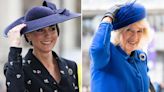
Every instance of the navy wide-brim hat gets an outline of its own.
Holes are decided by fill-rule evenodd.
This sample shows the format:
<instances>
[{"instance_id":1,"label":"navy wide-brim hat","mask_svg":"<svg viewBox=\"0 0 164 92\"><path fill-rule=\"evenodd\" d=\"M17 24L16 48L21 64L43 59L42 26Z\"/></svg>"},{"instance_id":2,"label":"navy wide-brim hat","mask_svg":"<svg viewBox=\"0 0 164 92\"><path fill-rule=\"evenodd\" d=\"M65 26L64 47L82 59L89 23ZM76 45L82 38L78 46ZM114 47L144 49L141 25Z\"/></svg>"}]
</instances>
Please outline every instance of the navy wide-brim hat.
<instances>
[{"instance_id":1,"label":"navy wide-brim hat","mask_svg":"<svg viewBox=\"0 0 164 92\"><path fill-rule=\"evenodd\" d=\"M126 4L119 9L115 16L115 20L112 22L113 26L114 31L115 30L119 29L123 27L125 27L131 24L141 20L145 18L146 16L146 11L144 7L144 6L141 5L136 3L129 3L127 4Z\"/></svg>"},{"instance_id":2,"label":"navy wide-brim hat","mask_svg":"<svg viewBox=\"0 0 164 92\"><path fill-rule=\"evenodd\" d=\"M43 6L38 6L34 7L28 11L27 12L24 16L18 19L12 23L5 29L4 34L7 38L7 32L8 34L9 30L16 26L20 24L25 23L27 26L21 30L21 34L25 34L42 28L53 25L69 20L80 16L80 14L78 13L73 13L66 9L56 9L56 6L52 3L49 2L45 0L43 3Z\"/></svg>"}]
</instances>

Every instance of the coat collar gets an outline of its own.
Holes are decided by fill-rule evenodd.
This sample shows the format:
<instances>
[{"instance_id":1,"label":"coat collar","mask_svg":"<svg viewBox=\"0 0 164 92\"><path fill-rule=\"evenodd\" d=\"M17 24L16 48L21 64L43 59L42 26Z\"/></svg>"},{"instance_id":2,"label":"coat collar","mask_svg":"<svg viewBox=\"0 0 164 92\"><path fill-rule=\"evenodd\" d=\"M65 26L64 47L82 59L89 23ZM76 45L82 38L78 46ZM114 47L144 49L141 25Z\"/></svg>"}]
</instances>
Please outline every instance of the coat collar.
<instances>
[{"instance_id":1,"label":"coat collar","mask_svg":"<svg viewBox=\"0 0 164 92\"><path fill-rule=\"evenodd\" d=\"M46 74L45 75L45 76L49 76L50 75L48 71L44 66L37 58L38 57L34 57L36 56L32 53L33 51L33 49L29 49L29 50L24 59L26 63L30 63L30 67L32 68L34 72L36 71L36 73L40 73L38 72L37 71L41 71ZM66 65L66 61L62 58L57 55L54 51L52 51L53 55L56 60L57 61L61 76L61 80L62 82L62 78L65 77L65 78L69 77L68 68L69 70L67 63ZM53 77L51 75L51 80L54 80L55 81ZM41 77L43 77L42 75Z\"/></svg>"},{"instance_id":2,"label":"coat collar","mask_svg":"<svg viewBox=\"0 0 164 92\"><path fill-rule=\"evenodd\" d=\"M129 55L118 45L116 46L117 48L120 52L125 58L127 60L130 62L134 61L138 61L138 62L142 61L146 61L147 60L146 53L142 52L144 51L139 50L135 50L131 52L131 55Z\"/></svg>"}]
</instances>

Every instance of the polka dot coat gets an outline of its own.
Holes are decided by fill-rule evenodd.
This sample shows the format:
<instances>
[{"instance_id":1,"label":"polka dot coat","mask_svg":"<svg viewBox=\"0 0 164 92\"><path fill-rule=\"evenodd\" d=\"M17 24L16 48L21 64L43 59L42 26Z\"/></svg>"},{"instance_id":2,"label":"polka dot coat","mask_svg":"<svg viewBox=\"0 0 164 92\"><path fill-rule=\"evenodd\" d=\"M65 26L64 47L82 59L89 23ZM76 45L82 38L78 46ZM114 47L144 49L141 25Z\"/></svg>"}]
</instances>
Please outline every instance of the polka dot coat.
<instances>
[{"instance_id":1,"label":"polka dot coat","mask_svg":"<svg viewBox=\"0 0 164 92\"><path fill-rule=\"evenodd\" d=\"M32 54L32 49L30 49L24 59L22 59L21 53L22 49L20 48L11 47L10 50L8 58L8 62L5 64L4 68L4 72L6 79L7 92L79 92L78 84L77 67L76 63L75 62L58 57L56 53L54 51L53 54L54 58L56 58L60 70L61 78L61 79L59 83L57 83L40 61Z\"/></svg>"}]
</instances>

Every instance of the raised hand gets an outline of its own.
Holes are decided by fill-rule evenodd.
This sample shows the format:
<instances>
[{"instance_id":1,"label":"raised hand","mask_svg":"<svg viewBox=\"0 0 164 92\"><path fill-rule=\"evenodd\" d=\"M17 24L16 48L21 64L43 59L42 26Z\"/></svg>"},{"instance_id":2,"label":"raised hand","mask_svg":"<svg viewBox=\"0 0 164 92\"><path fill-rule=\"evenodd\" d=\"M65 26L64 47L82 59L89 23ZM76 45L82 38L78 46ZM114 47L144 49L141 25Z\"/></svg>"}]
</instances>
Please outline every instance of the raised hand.
<instances>
[{"instance_id":1,"label":"raised hand","mask_svg":"<svg viewBox=\"0 0 164 92\"><path fill-rule=\"evenodd\" d=\"M14 27L9 31L7 35L8 35L8 36L10 47L20 47L21 41L21 34L20 33L23 28L26 27L26 24L20 24Z\"/></svg>"},{"instance_id":2,"label":"raised hand","mask_svg":"<svg viewBox=\"0 0 164 92\"><path fill-rule=\"evenodd\" d=\"M123 5L114 5L114 6L107 10L108 11L104 14L103 19L106 17L112 18L110 19L113 21L114 21L115 15L118 11Z\"/></svg>"}]
</instances>

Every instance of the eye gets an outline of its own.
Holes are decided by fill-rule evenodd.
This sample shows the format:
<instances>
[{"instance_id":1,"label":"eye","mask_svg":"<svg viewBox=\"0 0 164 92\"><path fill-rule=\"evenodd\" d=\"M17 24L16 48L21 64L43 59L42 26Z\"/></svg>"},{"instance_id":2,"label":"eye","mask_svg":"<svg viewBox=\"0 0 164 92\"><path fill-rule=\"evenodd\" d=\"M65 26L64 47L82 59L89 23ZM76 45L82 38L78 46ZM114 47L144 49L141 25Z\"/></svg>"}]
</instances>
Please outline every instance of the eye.
<instances>
[{"instance_id":1,"label":"eye","mask_svg":"<svg viewBox=\"0 0 164 92\"><path fill-rule=\"evenodd\" d=\"M53 31L57 30L56 29L56 26L54 25L49 27L51 28L50 29Z\"/></svg>"},{"instance_id":2,"label":"eye","mask_svg":"<svg viewBox=\"0 0 164 92\"><path fill-rule=\"evenodd\" d=\"M52 27L52 30L56 30L56 28L54 27Z\"/></svg>"},{"instance_id":3,"label":"eye","mask_svg":"<svg viewBox=\"0 0 164 92\"><path fill-rule=\"evenodd\" d=\"M138 33L142 33L143 31L143 29L137 31Z\"/></svg>"},{"instance_id":4,"label":"eye","mask_svg":"<svg viewBox=\"0 0 164 92\"><path fill-rule=\"evenodd\" d=\"M35 31L37 32L43 32L45 30L40 29L38 30Z\"/></svg>"},{"instance_id":5,"label":"eye","mask_svg":"<svg viewBox=\"0 0 164 92\"><path fill-rule=\"evenodd\" d=\"M133 30L129 28L129 29L126 30L127 33L133 33Z\"/></svg>"},{"instance_id":6,"label":"eye","mask_svg":"<svg viewBox=\"0 0 164 92\"><path fill-rule=\"evenodd\" d=\"M131 31L131 29L127 29L126 31Z\"/></svg>"}]
</instances>

